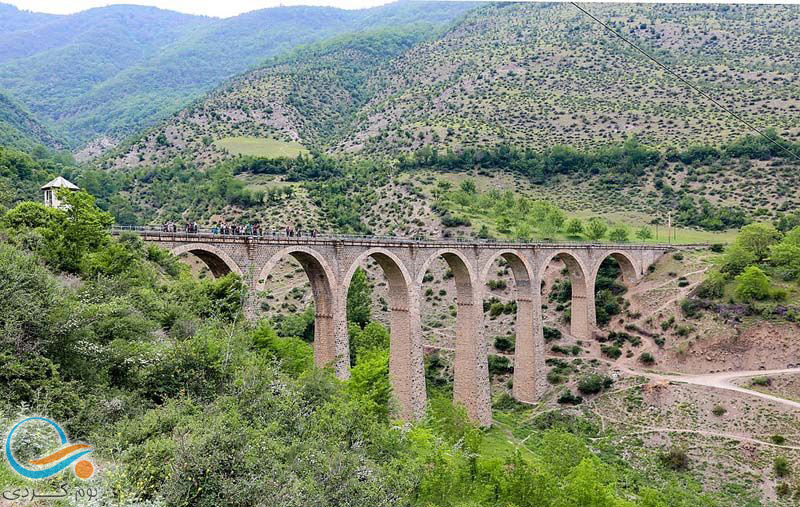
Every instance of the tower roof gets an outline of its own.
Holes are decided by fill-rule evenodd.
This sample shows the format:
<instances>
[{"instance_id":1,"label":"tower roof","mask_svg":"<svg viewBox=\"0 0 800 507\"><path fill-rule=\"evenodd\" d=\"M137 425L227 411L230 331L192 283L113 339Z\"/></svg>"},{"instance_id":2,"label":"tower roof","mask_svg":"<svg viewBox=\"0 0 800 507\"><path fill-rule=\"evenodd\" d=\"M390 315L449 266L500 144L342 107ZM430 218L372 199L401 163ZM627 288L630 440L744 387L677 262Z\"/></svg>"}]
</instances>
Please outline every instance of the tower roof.
<instances>
[{"instance_id":1,"label":"tower roof","mask_svg":"<svg viewBox=\"0 0 800 507\"><path fill-rule=\"evenodd\" d=\"M77 190L80 188L75 185L64 178L60 176L47 183L41 187L41 190L44 190L52 188L66 188L72 190Z\"/></svg>"}]
</instances>

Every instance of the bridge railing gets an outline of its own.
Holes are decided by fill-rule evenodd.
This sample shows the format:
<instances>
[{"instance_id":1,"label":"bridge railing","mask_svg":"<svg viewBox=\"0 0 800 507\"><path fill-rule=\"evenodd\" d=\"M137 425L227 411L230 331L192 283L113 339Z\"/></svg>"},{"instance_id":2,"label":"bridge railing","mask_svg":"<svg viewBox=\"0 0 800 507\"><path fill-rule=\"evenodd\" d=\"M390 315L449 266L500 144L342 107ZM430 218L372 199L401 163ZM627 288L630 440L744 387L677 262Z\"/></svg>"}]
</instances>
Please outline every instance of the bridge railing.
<instances>
[{"instance_id":1,"label":"bridge railing","mask_svg":"<svg viewBox=\"0 0 800 507\"><path fill-rule=\"evenodd\" d=\"M428 238L420 236L404 237L381 235L362 235L317 233L313 234L305 231L301 234L287 235L284 230L262 230L257 234L224 234L210 228L199 228L191 233L182 227L173 231L166 230L160 226L128 226L116 225L111 227L111 234L119 234L128 232L151 236L175 238L208 238L224 240L274 240L313 243L337 241L368 243L416 244L423 245L439 244L448 245L482 245L496 247L520 247L534 245L546 245L550 247L579 248L593 247L606 248L617 246L626 248L667 249L678 247L691 248L708 247L708 244L682 244L678 245L661 243L613 243L591 242L564 242L552 240L538 240L534 242L521 240L505 240L470 238Z\"/></svg>"}]
</instances>

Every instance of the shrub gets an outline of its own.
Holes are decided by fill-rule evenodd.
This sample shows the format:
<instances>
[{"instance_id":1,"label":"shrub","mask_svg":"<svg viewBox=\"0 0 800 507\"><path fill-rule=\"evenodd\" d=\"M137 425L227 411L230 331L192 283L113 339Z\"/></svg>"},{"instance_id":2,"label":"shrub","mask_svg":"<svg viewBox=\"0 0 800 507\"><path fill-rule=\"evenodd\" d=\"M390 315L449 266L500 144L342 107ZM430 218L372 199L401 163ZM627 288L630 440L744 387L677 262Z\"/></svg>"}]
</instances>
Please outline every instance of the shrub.
<instances>
[{"instance_id":1,"label":"shrub","mask_svg":"<svg viewBox=\"0 0 800 507\"><path fill-rule=\"evenodd\" d=\"M712 412L715 416L719 417L725 414L728 411L721 405L718 404L713 407Z\"/></svg>"},{"instance_id":2,"label":"shrub","mask_svg":"<svg viewBox=\"0 0 800 507\"><path fill-rule=\"evenodd\" d=\"M776 434L771 436L770 439L774 444L778 445L782 445L786 442L786 438L784 436Z\"/></svg>"},{"instance_id":3,"label":"shrub","mask_svg":"<svg viewBox=\"0 0 800 507\"><path fill-rule=\"evenodd\" d=\"M558 329L544 326L543 330L544 338L546 342L556 341L561 339L562 335L561 331Z\"/></svg>"},{"instance_id":4,"label":"shrub","mask_svg":"<svg viewBox=\"0 0 800 507\"><path fill-rule=\"evenodd\" d=\"M674 260L680 261L684 259L684 256L682 252L677 252L672 255Z\"/></svg>"},{"instance_id":5,"label":"shrub","mask_svg":"<svg viewBox=\"0 0 800 507\"><path fill-rule=\"evenodd\" d=\"M782 456L777 456L774 461L774 467L775 474L779 477L785 477L789 475L791 471L791 469L787 459Z\"/></svg>"},{"instance_id":6,"label":"shrub","mask_svg":"<svg viewBox=\"0 0 800 507\"><path fill-rule=\"evenodd\" d=\"M577 405L582 403L583 399L581 396L577 396L573 394L570 390L565 390L559 397L557 401L560 404Z\"/></svg>"},{"instance_id":7,"label":"shrub","mask_svg":"<svg viewBox=\"0 0 800 507\"><path fill-rule=\"evenodd\" d=\"M673 446L666 452L661 454L660 458L663 464L670 469L677 471L684 471L688 469L689 464L689 460L687 452L684 448Z\"/></svg>"},{"instance_id":8,"label":"shrub","mask_svg":"<svg viewBox=\"0 0 800 507\"><path fill-rule=\"evenodd\" d=\"M757 266L749 266L739 275L735 278L738 284L735 290L736 297L743 301L748 302L755 300L762 300L766 298L770 295L770 283L768 278L764 272Z\"/></svg>"},{"instance_id":9,"label":"shrub","mask_svg":"<svg viewBox=\"0 0 800 507\"><path fill-rule=\"evenodd\" d=\"M643 352L639 357L639 361L642 363L646 365L651 365L655 363L655 359L653 355L649 352Z\"/></svg>"},{"instance_id":10,"label":"shrub","mask_svg":"<svg viewBox=\"0 0 800 507\"><path fill-rule=\"evenodd\" d=\"M491 279L493 280L489 280L486 284L491 290L501 290L506 288L507 284L505 280L497 279Z\"/></svg>"},{"instance_id":11,"label":"shrub","mask_svg":"<svg viewBox=\"0 0 800 507\"><path fill-rule=\"evenodd\" d=\"M613 384L613 380L609 377L605 375L591 374L581 378L578 383L578 389L581 393L586 395L598 393L604 389L609 387Z\"/></svg>"},{"instance_id":12,"label":"shrub","mask_svg":"<svg viewBox=\"0 0 800 507\"><path fill-rule=\"evenodd\" d=\"M698 300L686 298L681 301L680 306L682 312L685 317L690 318L695 318L699 315L699 311L701 306L700 302Z\"/></svg>"},{"instance_id":13,"label":"shrub","mask_svg":"<svg viewBox=\"0 0 800 507\"><path fill-rule=\"evenodd\" d=\"M514 336L508 335L510 336L497 336L494 341L494 345L495 349L499 350L504 352L513 350L515 346L515 340Z\"/></svg>"},{"instance_id":14,"label":"shrub","mask_svg":"<svg viewBox=\"0 0 800 507\"><path fill-rule=\"evenodd\" d=\"M500 375L510 373L513 371L513 367L511 366L510 361L507 357L495 355L489 355L488 360L488 365L489 371L491 375Z\"/></svg>"},{"instance_id":15,"label":"shrub","mask_svg":"<svg viewBox=\"0 0 800 507\"><path fill-rule=\"evenodd\" d=\"M621 356L622 352L620 348L615 345L602 345L601 348L601 353L612 359L617 359Z\"/></svg>"},{"instance_id":16,"label":"shrub","mask_svg":"<svg viewBox=\"0 0 800 507\"><path fill-rule=\"evenodd\" d=\"M765 376L756 376L758 377L754 377L751 381L751 385L758 386L766 387L771 385L771 380L769 377Z\"/></svg>"}]
</instances>

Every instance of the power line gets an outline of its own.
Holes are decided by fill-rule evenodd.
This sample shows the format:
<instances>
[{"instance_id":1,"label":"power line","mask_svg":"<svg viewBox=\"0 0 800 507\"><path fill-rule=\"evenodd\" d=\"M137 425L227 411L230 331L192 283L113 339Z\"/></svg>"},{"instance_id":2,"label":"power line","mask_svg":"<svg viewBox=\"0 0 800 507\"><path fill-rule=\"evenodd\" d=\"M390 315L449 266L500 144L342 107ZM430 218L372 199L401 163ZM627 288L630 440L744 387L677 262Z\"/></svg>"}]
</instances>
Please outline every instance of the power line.
<instances>
[{"instance_id":1,"label":"power line","mask_svg":"<svg viewBox=\"0 0 800 507\"><path fill-rule=\"evenodd\" d=\"M766 139L775 145L795 159L800 161L800 157L773 138L769 136L736 113L728 108L708 94L681 76L613 28L602 21L583 8L575 2L570 2L571 4L597 23L635 49L668 73L714 104L725 112L739 121L762 137Z\"/></svg>"}]
</instances>

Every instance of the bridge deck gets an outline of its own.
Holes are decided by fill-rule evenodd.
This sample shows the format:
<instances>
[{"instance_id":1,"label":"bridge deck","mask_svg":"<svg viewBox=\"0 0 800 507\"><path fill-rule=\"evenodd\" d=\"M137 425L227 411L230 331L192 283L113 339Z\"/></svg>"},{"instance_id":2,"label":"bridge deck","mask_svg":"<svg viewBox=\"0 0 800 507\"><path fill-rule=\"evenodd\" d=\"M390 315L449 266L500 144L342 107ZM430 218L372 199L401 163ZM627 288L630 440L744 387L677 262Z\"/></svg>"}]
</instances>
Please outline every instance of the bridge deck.
<instances>
[{"instance_id":1,"label":"bridge deck","mask_svg":"<svg viewBox=\"0 0 800 507\"><path fill-rule=\"evenodd\" d=\"M138 234L147 240L158 241L220 243L306 245L330 245L365 246L372 247L413 246L425 248L462 248L466 247L499 249L503 248L526 249L546 248L551 249L599 248L606 249L617 247L628 250L670 250L679 246L683 248L707 248L708 244L684 244L678 245L658 243L643 244L631 243L567 242L544 241L532 242L501 240L404 238L387 236L330 235L325 234L296 236L288 236L281 232L270 232L258 235L238 235L214 233L207 229L201 229L197 232L190 233L185 231L169 232L153 228L126 226L116 226L111 229L112 234L117 235L128 232Z\"/></svg>"}]
</instances>

